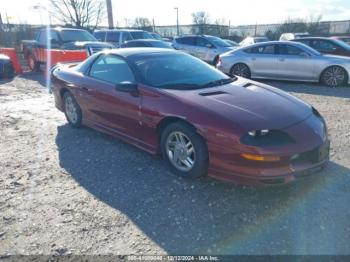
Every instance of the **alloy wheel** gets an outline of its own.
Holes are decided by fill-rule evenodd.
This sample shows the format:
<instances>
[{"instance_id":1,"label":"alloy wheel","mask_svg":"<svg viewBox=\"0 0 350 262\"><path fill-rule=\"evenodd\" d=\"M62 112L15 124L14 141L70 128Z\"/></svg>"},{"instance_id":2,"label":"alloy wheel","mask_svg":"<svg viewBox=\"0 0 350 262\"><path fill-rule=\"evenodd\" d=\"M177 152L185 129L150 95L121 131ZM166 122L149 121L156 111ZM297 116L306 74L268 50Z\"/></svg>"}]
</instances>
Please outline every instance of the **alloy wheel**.
<instances>
[{"instance_id":1,"label":"alloy wheel","mask_svg":"<svg viewBox=\"0 0 350 262\"><path fill-rule=\"evenodd\" d=\"M73 124L77 123L78 119L78 114L77 109L72 97L71 96L67 96L65 100L65 111L68 118L70 122L74 123Z\"/></svg>"},{"instance_id":2,"label":"alloy wheel","mask_svg":"<svg viewBox=\"0 0 350 262\"><path fill-rule=\"evenodd\" d=\"M244 77L245 78L249 78L250 76L250 71L248 67L246 65L242 64L238 64L234 65L234 66L232 70L232 74L238 76Z\"/></svg>"},{"instance_id":3,"label":"alloy wheel","mask_svg":"<svg viewBox=\"0 0 350 262\"><path fill-rule=\"evenodd\" d=\"M325 84L329 85L327 86L335 87L343 84L346 78L346 75L344 71L341 67L335 66L328 68L324 73L323 79L324 79Z\"/></svg>"},{"instance_id":4,"label":"alloy wheel","mask_svg":"<svg viewBox=\"0 0 350 262\"><path fill-rule=\"evenodd\" d=\"M196 156L195 149L191 140L183 133L179 131L175 131L170 133L167 139L166 144L166 152L169 159L172 165L177 169L181 171L187 172L191 170L194 165L196 160Z\"/></svg>"}]
</instances>

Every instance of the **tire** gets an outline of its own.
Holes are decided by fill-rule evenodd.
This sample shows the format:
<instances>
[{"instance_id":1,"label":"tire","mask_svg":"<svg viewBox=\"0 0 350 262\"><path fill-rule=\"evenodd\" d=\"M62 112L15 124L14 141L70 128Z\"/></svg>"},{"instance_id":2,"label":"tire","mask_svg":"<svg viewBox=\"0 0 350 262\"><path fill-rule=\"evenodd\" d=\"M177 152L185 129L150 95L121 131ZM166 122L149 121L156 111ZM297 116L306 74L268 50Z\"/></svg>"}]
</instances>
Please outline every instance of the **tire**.
<instances>
[{"instance_id":1,"label":"tire","mask_svg":"<svg viewBox=\"0 0 350 262\"><path fill-rule=\"evenodd\" d=\"M219 56L216 56L213 61L212 64L215 68L218 63L219 61Z\"/></svg>"},{"instance_id":2,"label":"tire","mask_svg":"<svg viewBox=\"0 0 350 262\"><path fill-rule=\"evenodd\" d=\"M326 68L323 72L321 76L321 83L322 83L330 87L336 87L341 86L347 83L348 79L348 77L347 73L344 68L343 68L339 66L333 66Z\"/></svg>"},{"instance_id":3,"label":"tire","mask_svg":"<svg viewBox=\"0 0 350 262\"><path fill-rule=\"evenodd\" d=\"M29 54L28 57L28 65L31 70L35 72L41 71L40 70L40 63L36 61L33 55L34 54Z\"/></svg>"},{"instance_id":4,"label":"tire","mask_svg":"<svg viewBox=\"0 0 350 262\"><path fill-rule=\"evenodd\" d=\"M230 71L230 75L233 77L234 76L240 76L246 78L251 78L251 73L249 68L246 64L242 63L238 63L234 65L233 65Z\"/></svg>"},{"instance_id":5,"label":"tire","mask_svg":"<svg viewBox=\"0 0 350 262\"><path fill-rule=\"evenodd\" d=\"M161 151L163 157L176 175L186 178L198 178L207 175L208 163L208 151L207 146L204 140L194 129L194 128L187 124L182 122L177 122L167 125L161 134ZM181 139L177 139L180 135L184 135ZM190 142L190 146L185 146L185 144L189 145Z\"/></svg>"},{"instance_id":6,"label":"tire","mask_svg":"<svg viewBox=\"0 0 350 262\"><path fill-rule=\"evenodd\" d=\"M80 106L79 106L74 97L69 91L68 91L63 94L64 111L66 118L68 122L72 127L77 128L81 126L82 120L82 114Z\"/></svg>"}]
</instances>

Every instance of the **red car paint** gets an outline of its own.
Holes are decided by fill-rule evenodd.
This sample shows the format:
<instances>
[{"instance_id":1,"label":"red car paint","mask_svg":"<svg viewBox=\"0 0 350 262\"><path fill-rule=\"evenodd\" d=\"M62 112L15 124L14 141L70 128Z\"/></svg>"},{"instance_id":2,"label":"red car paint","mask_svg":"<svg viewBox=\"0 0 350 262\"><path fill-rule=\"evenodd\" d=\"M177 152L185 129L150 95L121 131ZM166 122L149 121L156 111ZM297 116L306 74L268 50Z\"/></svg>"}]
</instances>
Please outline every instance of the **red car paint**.
<instances>
[{"instance_id":1,"label":"red car paint","mask_svg":"<svg viewBox=\"0 0 350 262\"><path fill-rule=\"evenodd\" d=\"M53 91L57 108L63 112L62 93L68 89L74 96L83 111L83 124L126 141L155 155L160 151L159 146L160 128L164 123L181 119L193 125L197 131L206 141L209 154L209 162L208 175L219 179L247 184L272 183L286 183L292 181L296 178L317 170L323 167L328 160L328 151L324 158L319 161L309 161L305 158L293 162L291 158L297 154L306 155L310 154L320 147L327 147L328 140L325 128L317 133L312 125L318 121L311 107L298 99L278 89L246 79L239 78L231 84L211 88L195 90L173 90L156 88L139 83L137 93L119 92L114 85L95 79L80 73L72 68L59 67L53 71L52 81L54 85ZM248 131L265 128L283 130L295 139L295 143L285 146L276 146L264 148L244 145L240 141L240 137ZM281 160L277 162L261 162L244 159L242 153L279 156ZM132 51L126 50L111 51L127 59L129 53L153 51L141 49ZM165 52L178 52L176 51L161 51Z\"/></svg>"}]
</instances>

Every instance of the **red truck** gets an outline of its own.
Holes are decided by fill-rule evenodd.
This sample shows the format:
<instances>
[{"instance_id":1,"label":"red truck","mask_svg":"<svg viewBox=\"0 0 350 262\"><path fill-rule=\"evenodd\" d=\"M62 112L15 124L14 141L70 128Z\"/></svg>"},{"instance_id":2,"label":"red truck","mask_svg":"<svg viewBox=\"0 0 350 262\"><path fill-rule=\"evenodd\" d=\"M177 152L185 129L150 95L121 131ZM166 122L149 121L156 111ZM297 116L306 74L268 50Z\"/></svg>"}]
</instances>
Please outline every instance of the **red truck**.
<instances>
[{"instance_id":1,"label":"red truck","mask_svg":"<svg viewBox=\"0 0 350 262\"><path fill-rule=\"evenodd\" d=\"M106 43L100 42L91 34L88 31L80 29L64 28L58 27L48 29L46 28L40 29L37 34L35 40L23 40L21 48L31 70L39 70L41 64L47 64L48 53L48 48L50 48L51 59L55 62L76 62L84 60L87 56L105 49L109 49L113 48L113 45ZM73 52L79 50L82 52Z\"/></svg>"}]
</instances>

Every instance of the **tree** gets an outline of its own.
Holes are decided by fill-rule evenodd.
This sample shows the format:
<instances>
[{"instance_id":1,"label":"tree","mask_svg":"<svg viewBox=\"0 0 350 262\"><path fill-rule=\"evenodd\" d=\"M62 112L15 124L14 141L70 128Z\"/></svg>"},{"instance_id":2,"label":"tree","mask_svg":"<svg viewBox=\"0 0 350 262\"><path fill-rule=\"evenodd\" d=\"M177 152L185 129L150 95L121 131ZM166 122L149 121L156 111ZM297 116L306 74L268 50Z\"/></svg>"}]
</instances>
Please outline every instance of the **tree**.
<instances>
[{"instance_id":1,"label":"tree","mask_svg":"<svg viewBox=\"0 0 350 262\"><path fill-rule=\"evenodd\" d=\"M95 29L105 16L106 12L105 4L105 0L50 0L51 6L50 14L58 21L62 23L71 25L75 27L82 28L86 28Z\"/></svg>"},{"instance_id":2,"label":"tree","mask_svg":"<svg viewBox=\"0 0 350 262\"><path fill-rule=\"evenodd\" d=\"M143 17L136 17L133 24L133 27L142 28L151 27L152 25L151 21L147 18Z\"/></svg>"},{"instance_id":3,"label":"tree","mask_svg":"<svg viewBox=\"0 0 350 262\"><path fill-rule=\"evenodd\" d=\"M191 29L192 33L197 34L204 34L206 31L206 25L210 23L209 14L203 11L199 11L191 14L192 16L193 25Z\"/></svg>"}]
</instances>

